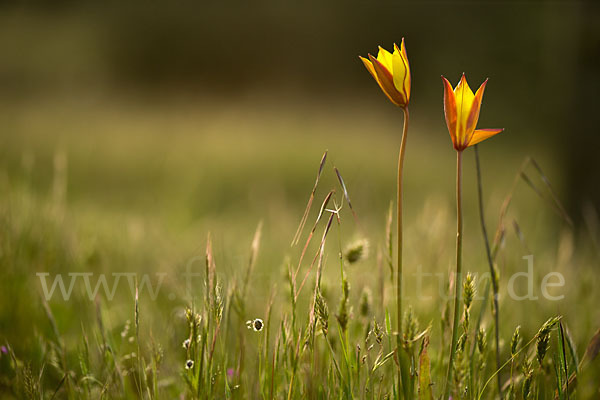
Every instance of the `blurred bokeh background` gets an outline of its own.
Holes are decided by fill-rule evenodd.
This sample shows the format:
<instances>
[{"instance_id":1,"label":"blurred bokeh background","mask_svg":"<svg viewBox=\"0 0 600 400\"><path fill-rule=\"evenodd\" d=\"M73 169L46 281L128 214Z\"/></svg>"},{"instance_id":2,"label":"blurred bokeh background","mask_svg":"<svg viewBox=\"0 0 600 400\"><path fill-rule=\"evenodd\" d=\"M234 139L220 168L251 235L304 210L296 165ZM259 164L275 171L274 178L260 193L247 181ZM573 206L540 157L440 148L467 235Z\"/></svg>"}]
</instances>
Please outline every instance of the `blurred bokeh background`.
<instances>
[{"instance_id":1,"label":"blurred bokeh background","mask_svg":"<svg viewBox=\"0 0 600 400\"><path fill-rule=\"evenodd\" d=\"M66 2L42 3L38 6L3 4L0 9L0 85L3 163L12 170L24 154L43 144L70 152L70 145L79 141L95 152L105 147L122 148L113 140L129 140L142 148L157 139L170 143L184 131L189 139L220 138L222 145L235 147L238 139L254 143L261 148L261 159L283 151L275 144L283 140L308 142L311 132L321 138L317 150L355 138L347 128L363 124L362 140L369 143L374 134L396 139L399 133L388 124L400 124L398 112L384 100L357 57L376 52L379 44L389 49L405 36L413 74L412 119L415 138L430 147L448 146L441 105L441 73L455 83L464 71L474 89L487 77L491 78L479 126L504 127L507 133L495 139L493 146L513 155L548 155L565 189L564 200L573 212L586 201L597 203L600 195L596 179L600 164L595 154L599 146L597 106L600 27L596 24L599 13L596 2L469 2L313 2L298 4L263 1L249 3L201 4L186 1L169 4ZM98 181L82 170L69 172L86 181L87 191L101 190L123 198L120 183L99 171ZM140 169L161 174L160 164L170 152L160 144L161 154ZM200 153L208 150L206 144L196 149L198 171L208 169ZM150 189L143 179L137 188L126 182L129 191L141 193ZM239 200L237 195L215 200L221 208ZM321 130L316 125L319 119L331 122L331 129ZM224 120L232 125L228 132L213 128ZM118 163L106 163L102 166L123 171ZM354 162L368 162L368 153ZM203 193L202 197L218 197L217 193ZM306 148L302 156L316 157ZM72 156L86 157L80 150ZM141 152L131 149L132 157ZM228 162L235 163L235 152Z\"/></svg>"},{"instance_id":2,"label":"blurred bokeh background","mask_svg":"<svg viewBox=\"0 0 600 400\"><path fill-rule=\"evenodd\" d=\"M575 224L571 229L524 184L518 189L510 219L519 223L521 236L511 233L503 263L507 270L525 269L521 256L532 253L542 260L542 271L558 270L570 276L565 302L518 304L515 320L533 310L541 314L534 322L520 321L532 332L549 314L584 308L591 318L571 321L582 344L597 325L598 250L594 248L600 192L599 177L600 5L592 1L472 1L192 2L56 2L0 4L0 181L3 225L0 335L26 355L36 330L47 331L39 303L39 284L34 272L103 271L181 271L189 258L202 253L207 231L212 231L219 270L232 276L243 266L257 221L264 220L264 243L255 284L266 291L251 309L260 316L272 283L283 278L282 265L286 254L297 260L298 250L289 246L312 186L321 155L327 148L330 156L316 203L336 182L330 168L337 165L344 177L363 228L355 227L349 214L347 240L365 233L371 241L371 265L383 240L386 211L395 194L396 159L402 124L402 113L386 100L357 57L405 39L412 72L411 123L406 165L407 264L446 272L453 261L454 154L443 118L441 74L456 84L464 71L473 90L489 76L479 127L505 127L505 132L480 145L489 231L495 232L499 209L525 156L537 159ZM487 270L479 232L472 151L466 157L467 258L475 270ZM90 302L66 303L58 300L53 304L61 329L76 338ZM164 290L156 313L143 316L161 329L173 308L185 305L185 299L168 300ZM108 302L116 332L131 313L130 296L127 302ZM186 324L157 334L176 347ZM415 307L429 317L439 314L439 304L424 301ZM360 292L360 277L368 268L349 274ZM173 279L165 284L177 289L183 284ZM504 328L509 336L517 322Z\"/></svg>"}]
</instances>

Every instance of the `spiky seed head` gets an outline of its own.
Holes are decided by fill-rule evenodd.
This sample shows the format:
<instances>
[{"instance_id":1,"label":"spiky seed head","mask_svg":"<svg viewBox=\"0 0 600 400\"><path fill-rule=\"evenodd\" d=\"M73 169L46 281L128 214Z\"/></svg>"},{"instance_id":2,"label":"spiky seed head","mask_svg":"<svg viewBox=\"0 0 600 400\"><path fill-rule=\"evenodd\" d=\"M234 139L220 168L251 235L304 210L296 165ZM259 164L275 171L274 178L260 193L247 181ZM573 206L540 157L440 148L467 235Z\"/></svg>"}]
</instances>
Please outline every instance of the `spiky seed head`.
<instances>
[{"instance_id":1,"label":"spiky seed head","mask_svg":"<svg viewBox=\"0 0 600 400\"><path fill-rule=\"evenodd\" d=\"M520 333L521 325L517 326L513 334L511 341L511 355L513 356L517 353L517 349L520 341L521 339Z\"/></svg>"},{"instance_id":2,"label":"spiky seed head","mask_svg":"<svg viewBox=\"0 0 600 400\"><path fill-rule=\"evenodd\" d=\"M457 353L462 353L464 350L466 345L467 337L468 337L466 333L462 332L464 333L459 337L456 350Z\"/></svg>"},{"instance_id":3,"label":"spiky seed head","mask_svg":"<svg viewBox=\"0 0 600 400\"><path fill-rule=\"evenodd\" d=\"M547 335L538 337L536 347L536 357L540 365L541 366L543 362L544 358L549 347L549 342L550 336L549 334Z\"/></svg>"},{"instance_id":4,"label":"spiky seed head","mask_svg":"<svg viewBox=\"0 0 600 400\"><path fill-rule=\"evenodd\" d=\"M516 396L514 383L510 385L507 392L506 397L507 400L515 400Z\"/></svg>"},{"instance_id":5,"label":"spiky seed head","mask_svg":"<svg viewBox=\"0 0 600 400\"><path fill-rule=\"evenodd\" d=\"M470 309L465 307L463 314L463 327L464 331L468 331L469 330L470 316Z\"/></svg>"},{"instance_id":6,"label":"spiky seed head","mask_svg":"<svg viewBox=\"0 0 600 400\"><path fill-rule=\"evenodd\" d=\"M365 259L368 255L369 248L369 244L368 240L364 239L360 239L350 244L346 249L344 253L345 258L349 264L353 264L361 260Z\"/></svg>"},{"instance_id":7,"label":"spiky seed head","mask_svg":"<svg viewBox=\"0 0 600 400\"><path fill-rule=\"evenodd\" d=\"M468 272L463 283L463 293L464 305L466 309L470 308L476 292L475 281L475 276Z\"/></svg>"},{"instance_id":8,"label":"spiky seed head","mask_svg":"<svg viewBox=\"0 0 600 400\"><path fill-rule=\"evenodd\" d=\"M550 318L544 323L540 329L537 334L537 336L543 336L548 335L553 327L560 321L561 317L560 316L557 316Z\"/></svg>"},{"instance_id":9,"label":"spiky seed head","mask_svg":"<svg viewBox=\"0 0 600 400\"><path fill-rule=\"evenodd\" d=\"M339 307L336 317L341 327L342 331L346 331L349 321L350 317L349 302L349 293L350 287L348 282L344 276L342 283L342 296Z\"/></svg>"},{"instance_id":10,"label":"spiky seed head","mask_svg":"<svg viewBox=\"0 0 600 400\"><path fill-rule=\"evenodd\" d=\"M194 320L194 314L191 308L187 307L185 311L185 315L187 320L189 324L192 324Z\"/></svg>"},{"instance_id":11,"label":"spiky seed head","mask_svg":"<svg viewBox=\"0 0 600 400\"><path fill-rule=\"evenodd\" d=\"M419 325L418 320L415 316L413 310L412 306L409 306L407 310L404 315L404 326L403 330L404 334L404 341L410 341L414 340L417 335Z\"/></svg>"},{"instance_id":12,"label":"spiky seed head","mask_svg":"<svg viewBox=\"0 0 600 400\"><path fill-rule=\"evenodd\" d=\"M536 348L536 357L540 365L541 366L545 356L549 347L550 334L553 327L559 322L561 317L552 317L545 322L540 329L536 335L537 339Z\"/></svg>"},{"instance_id":13,"label":"spiky seed head","mask_svg":"<svg viewBox=\"0 0 600 400\"><path fill-rule=\"evenodd\" d=\"M213 307L214 307L213 311L217 322L220 322L221 320L224 308L224 300L223 293L221 285L217 283L215 287L215 300L213 303Z\"/></svg>"},{"instance_id":14,"label":"spiky seed head","mask_svg":"<svg viewBox=\"0 0 600 400\"><path fill-rule=\"evenodd\" d=\"M380 325L378 323L376 319L374 317L373 321L373 325L372 332L375 338L375 341L380 345L382 344L383 336L384 336L384 332Z\"/></svg>"},{"instance_id":15,"label":"spiky seed head","mask_svg":"<svg viewBox=\"0 0 600 400\"><path fill-rule=\"evenodd\" d=\"M533 369L530 361L526 359L523 363L523 368L522 366L524 378L522 389L522 396L524 400L530 399L531 393L531 387L533 376Z\"/></svg>"},{"instance_id":16,"label":"spiky seed head","mask_svg":"<svg viewBox=\"0 0 600 400\"><path fill-rule=\"evenodd\" d=\"M483 355L486 352L487 348L487 339L485 329L482 327L478 330L476 339L477 341L477 347L479 351L479 353Z\"/></svg>"},{"instance_id":17,"label":"spiky seed head","mask_svg":"<svg viewBox=\"0 0 600 400\"><path fill-rule=\"evenodd\" d=\"M372 297L370 289L366 286L361 293L360 304L360 315L363 317L367 317L370 313Z\"/></svg>"},{"instance_id":18,"label":"spiky seed head","mask_svg":"<svg viewBox=\"0 0 600 400\"><path fill-rule=\"evenodd\" d=\"M328 330L328 326L329 312L328 307L324 299L319 290L317 290L315 305L315 312L320 323L323 334L327 336Z\"/></svg>"}]
</instances>

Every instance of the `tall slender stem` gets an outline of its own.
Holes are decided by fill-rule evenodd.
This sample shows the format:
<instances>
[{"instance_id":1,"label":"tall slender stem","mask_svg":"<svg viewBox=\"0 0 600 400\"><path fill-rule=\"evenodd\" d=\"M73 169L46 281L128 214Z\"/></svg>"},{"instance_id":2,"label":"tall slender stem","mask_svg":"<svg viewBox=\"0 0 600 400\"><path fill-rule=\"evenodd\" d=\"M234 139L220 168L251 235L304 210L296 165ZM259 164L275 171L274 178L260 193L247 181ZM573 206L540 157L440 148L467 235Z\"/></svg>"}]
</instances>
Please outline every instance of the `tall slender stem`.
<instances>
[{"instance_id":1,"label":"tall slender stem","mask_svg":"<svg viewBox=\"0 0 600 400\"><path fill-rule=\"evenodd\" d=\"M403 177L403 166L406 144L409 120L409 112L407 107L403 107L404 119L403 130L399 154L398 163L397 188L397 262L396 285L397 317L397 342L398 352L401 348L402 332L402 252L403 248L402 221ZM402 380L401 370L397 369L399 390Z\"/></svg>"},{"instance_id":2,"label":"tall slender stem","mask_svg":"<svg viewBox=\"0 0 600 400\"><path fill-rule=\"evenodd\" d=\"M452 331L452 337L447 374L444 393L444 400L449 399L452 378L454 357L457 341L459 320L461 288L462 258L462 232L463 228L462 219L462 151L457 151L456 193L457 209L457 228L456 251L456 273L454 281L455 292L454 301L454 315Z\"/></svg>"},{"instance_id":3,"label":"tall slender stem","mask_svg":"<svg viewBox=\"0 0 600 400\"><path fill-rule=\"evenodd\" d=\"M475 145L474 148L477 174L478 194L480 223L485 244L487 258L490 270L493 293L493 313L495 329L495 347L496 369L500 369L499 338L499 317L498 294L498 280L494 266L493 260L486 229L483 205L482 183L480 163L478 152L478 145ZM500 397L502 399L502 387L500 373L497 376L497 384Z\"/></svg>"}]
</instances>

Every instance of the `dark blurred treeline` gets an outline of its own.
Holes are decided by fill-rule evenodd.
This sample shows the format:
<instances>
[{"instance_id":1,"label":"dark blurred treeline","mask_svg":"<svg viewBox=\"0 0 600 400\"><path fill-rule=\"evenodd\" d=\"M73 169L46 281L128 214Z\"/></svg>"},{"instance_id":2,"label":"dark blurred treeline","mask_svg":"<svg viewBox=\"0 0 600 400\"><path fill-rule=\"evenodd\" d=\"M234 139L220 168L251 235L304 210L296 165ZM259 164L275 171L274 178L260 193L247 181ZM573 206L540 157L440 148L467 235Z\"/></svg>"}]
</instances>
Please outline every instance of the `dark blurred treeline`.
<instances>
[{"instance_id":1,"label":"dark blurred treeline","mask_svg":"<svg viewBox=\"0 0 600 400\"><path fill-rule=\"evenodd\" d=\"M356 56L376 52L378 43L388 48L405 36L413 75L412 108L424 111L441 104L441 73L455 83L464 70L473 87L490 77L482 122L507 128L506 142L517 147L523 141L556 150L556 161L565 167L569 208L578 214L583 201L600 204L599 161L600 138L598 113L600 29L600 2L579 1L394 1L349 1L157 2L53 2L0 4L0 98L17 99L70 91L112 90L158 96L179 92L222 99L249 95L255 91L272 92L272 96L289 97L299 93L310 98L357 99L381 102L381 98ZM440 112L434 118L444 120Z\"/></svg>"}]
</instances>

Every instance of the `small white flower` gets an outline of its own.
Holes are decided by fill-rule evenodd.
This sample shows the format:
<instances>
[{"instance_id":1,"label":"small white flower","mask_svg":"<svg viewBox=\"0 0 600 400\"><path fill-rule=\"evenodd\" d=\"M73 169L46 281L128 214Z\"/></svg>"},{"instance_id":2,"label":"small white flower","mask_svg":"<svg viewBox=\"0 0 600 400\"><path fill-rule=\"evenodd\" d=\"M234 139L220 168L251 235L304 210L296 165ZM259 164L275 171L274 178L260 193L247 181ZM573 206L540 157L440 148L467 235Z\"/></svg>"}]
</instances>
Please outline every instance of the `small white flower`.
<instances>
[{"instance_id":1,"label":"small white flower","mask_svg":"<svg viewBox=\"0 0 600 400\"><path fill-rule=\"evenodd\" d=\"M185 350L189 349L191 341L189 340L191 339L187 339L183 341L182 346Z\"/></svg>"},{"instance_id":2,"label":"small white flower","mask_svg":"<svg viewBox=\"0 0 600 400\"><path fill-rule=\"evenodd\" d=\"M194 365L194 361L192 360L187 360L185 364L185 368L188 370L193 369Z\"/></svg>"},{"instance_id":3,"label":"small white flower","mask_svg":"<svg viewBox=\"0 0 600 400\"><path fill-rule=\"evenodd\" d=\"M252 329L256 332L258 332L262 330L264 326L263 320L258 318L253 320L248 320L246 323L248 329Z\"/></svg>"}]
</instances>

